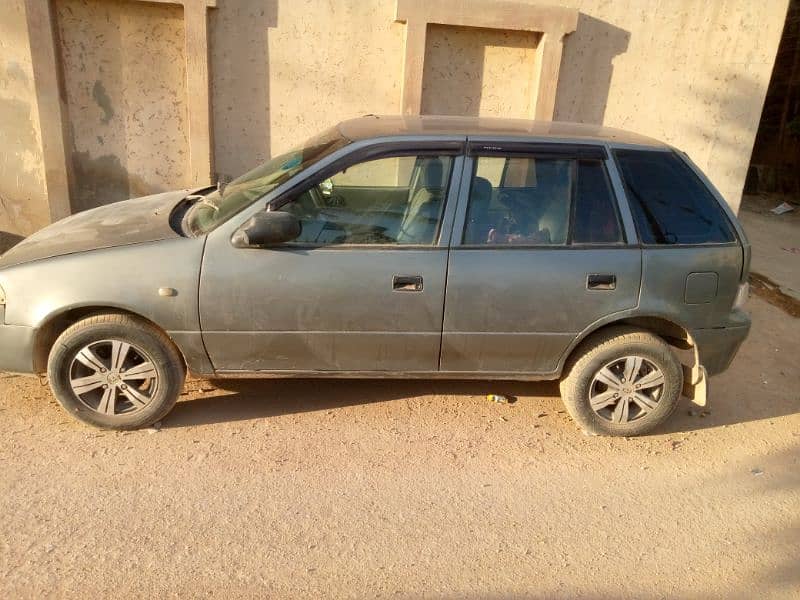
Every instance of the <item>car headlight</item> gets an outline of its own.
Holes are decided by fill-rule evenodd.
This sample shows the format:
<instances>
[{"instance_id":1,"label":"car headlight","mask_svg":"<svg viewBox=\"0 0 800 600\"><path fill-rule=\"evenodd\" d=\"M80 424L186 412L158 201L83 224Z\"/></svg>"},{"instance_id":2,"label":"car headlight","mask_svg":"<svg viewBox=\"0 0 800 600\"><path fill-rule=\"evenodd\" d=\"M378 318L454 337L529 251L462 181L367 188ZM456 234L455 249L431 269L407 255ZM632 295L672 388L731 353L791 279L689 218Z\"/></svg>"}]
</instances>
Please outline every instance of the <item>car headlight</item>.
<instances>
[{"instance_id":1,"label":"car headlight","mask_svg":"<svg viewBox=\"0 0 800 600\"><path fill-rule=\"evenodd\" d=\"M739 285L738 289L733 305L733 310L738 310L743 309L745 304L749 297L749 293L750 289L749 282L744 282Z\"/></svg>"}]
</instances>

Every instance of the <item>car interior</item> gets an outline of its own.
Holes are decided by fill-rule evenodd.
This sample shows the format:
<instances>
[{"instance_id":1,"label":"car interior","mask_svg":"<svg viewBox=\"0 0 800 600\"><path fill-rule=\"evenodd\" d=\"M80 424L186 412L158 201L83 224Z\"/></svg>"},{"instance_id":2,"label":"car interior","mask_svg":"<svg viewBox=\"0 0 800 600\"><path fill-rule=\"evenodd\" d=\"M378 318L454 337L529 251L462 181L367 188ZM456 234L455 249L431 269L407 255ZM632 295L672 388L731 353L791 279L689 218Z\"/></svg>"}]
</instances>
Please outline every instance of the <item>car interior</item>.
<instances>
[{"instance_id":1,"label":"car interior","mask_svg":"<svg viewBox=\"0 0 800 600\"><path fill-rule=\"evenodd\" d=\"M371 161L355 166L359 173L345 178L345 172L309 189L281 209L295 215L301 220L302 228L301 236L293 243L318 245L337 244L380 244L429 245L434 243L453 158L445 156L426 156L422 157L398 157Z\"/></svg>"},{"instance_id":2,"label":"car interior","mask_svg":"<svg viewBox=\"0 0 800 600\"><path fill-rule=\"evenodd\" d=\"M478 157L471 186L467 217L462 243L468 245L564 245L568 243L616 243L622 241L621 231L605 169L600 161L541 157ZM302 224L301 236L293 243L301 245L367 244L428 245L434 244L453 159L446 156L412 156L380 159L358 164L310 188L281 209L297 216Z\"/></svg>"},{"instance_id":3,"label":"car interior","mask_svg":"<svg viewBox=\"0 0 800 600\"><path fill-rule=\"evenodd\" d=\"M504 244L528 244L561 245L567 242L572 177L570 160L542 158L506 158L502 166L502 170L494 185L488 178L475 174L473 178L463 243L469 245ZM481 161L498 161L496 157L479 157L476 162L476 173L491 171L491 169L482 169Z\"/></svg>"}]
</instances>

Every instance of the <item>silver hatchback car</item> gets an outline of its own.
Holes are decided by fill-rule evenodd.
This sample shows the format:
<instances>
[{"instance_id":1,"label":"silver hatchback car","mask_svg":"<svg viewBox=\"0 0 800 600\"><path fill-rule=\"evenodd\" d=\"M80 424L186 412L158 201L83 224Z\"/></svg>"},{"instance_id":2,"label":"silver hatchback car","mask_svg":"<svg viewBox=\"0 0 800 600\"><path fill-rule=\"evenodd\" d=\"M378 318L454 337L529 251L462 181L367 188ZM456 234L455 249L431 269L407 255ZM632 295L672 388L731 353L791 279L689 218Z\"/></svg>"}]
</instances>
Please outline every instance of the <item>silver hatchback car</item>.
<instances>
[{"instance_id":1,"label":"silver hatchback car","mask_svg":"<svg viewBox=\"0 0 800 600\"><path fill-rule=\"evenodd\" d=\"M741 227L718 192L682 152L654 140L617 130L576 124L466 118L370 116L341 123L293 150L274 158L223 187L172 192L111 204L69 217L34 234L0 258L0 370L47 374L57 400L75 417L96 426L125 429L151 424L170 412L182 388L187 370L203 377L396 377L540 380L560 378L563 399L574 420L589 433L630 436L648 432L672 414L682 393L703 397L707 378L726 369L750 329L743 307L751 251Z\"/></svg>"}]
</instances>

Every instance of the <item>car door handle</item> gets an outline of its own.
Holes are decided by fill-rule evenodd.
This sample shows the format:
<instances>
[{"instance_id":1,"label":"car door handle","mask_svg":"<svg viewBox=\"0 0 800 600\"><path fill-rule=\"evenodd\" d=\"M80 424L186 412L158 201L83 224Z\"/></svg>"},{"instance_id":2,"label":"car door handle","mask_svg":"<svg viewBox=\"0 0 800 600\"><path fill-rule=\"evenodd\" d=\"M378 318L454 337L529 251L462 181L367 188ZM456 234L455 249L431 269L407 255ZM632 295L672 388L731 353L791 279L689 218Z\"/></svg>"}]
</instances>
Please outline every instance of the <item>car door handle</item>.
<instances>
[{"instance_id":1,"label":"car door handle","mask_svg":"<svg viewBox=\"0 0 800 600\"><path fill-rule=\"evenodd\" d=\"M423 278L418 275L411 276L405 275L393 275L392 284L393 291L418 292L423 291Z\"/></svg>"},{"instance_id":2,"label":"car door handle","mask_svg":"<svg viewBox=\"0 0 800 600\"><path fill-rule=\"evenodd\" d=\"M612 274L587 274L587 290L616 290L616 275Z\"/></svg>"}]
</instances>

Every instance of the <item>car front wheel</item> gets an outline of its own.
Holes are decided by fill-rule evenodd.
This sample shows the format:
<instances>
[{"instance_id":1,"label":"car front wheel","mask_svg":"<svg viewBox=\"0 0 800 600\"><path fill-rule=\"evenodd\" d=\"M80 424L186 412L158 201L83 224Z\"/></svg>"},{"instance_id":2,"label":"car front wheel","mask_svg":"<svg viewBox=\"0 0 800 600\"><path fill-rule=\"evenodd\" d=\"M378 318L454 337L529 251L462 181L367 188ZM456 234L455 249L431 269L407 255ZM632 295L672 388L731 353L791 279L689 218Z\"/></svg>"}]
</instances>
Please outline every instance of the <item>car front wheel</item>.
<instances>
[{"instance_id":1,"label":"car front wheel","mask_svg":"<svg viewBox=\"0 0 800 600\"><path fill-rule=\"evenodd\" d=\"M185 381L185 368L179 352L165 334L145 321L126 314L101 314L84 319L72 325L58 337L50 353L48 364L48 375L51 387L59 403L71 414L82 421L97 427L116 429L133 429L149 425L163 418L174 406Z\"/></svg>"},{"instance_id":2,"label":"car front wheel","mask_svg":"<svg viewBox=\"0 0 800 600\"><path fill-rule=\"evenodd\" d=\"M682 366L666 342L652 333L625 327L614 327L588 339L578 347L565 368L565 375L560 384L562 399L569 413L582 429L590 433L600 435L633 436L645 434L662 424L677 407L683 383Z\"/></svg>"}]
</instances>

